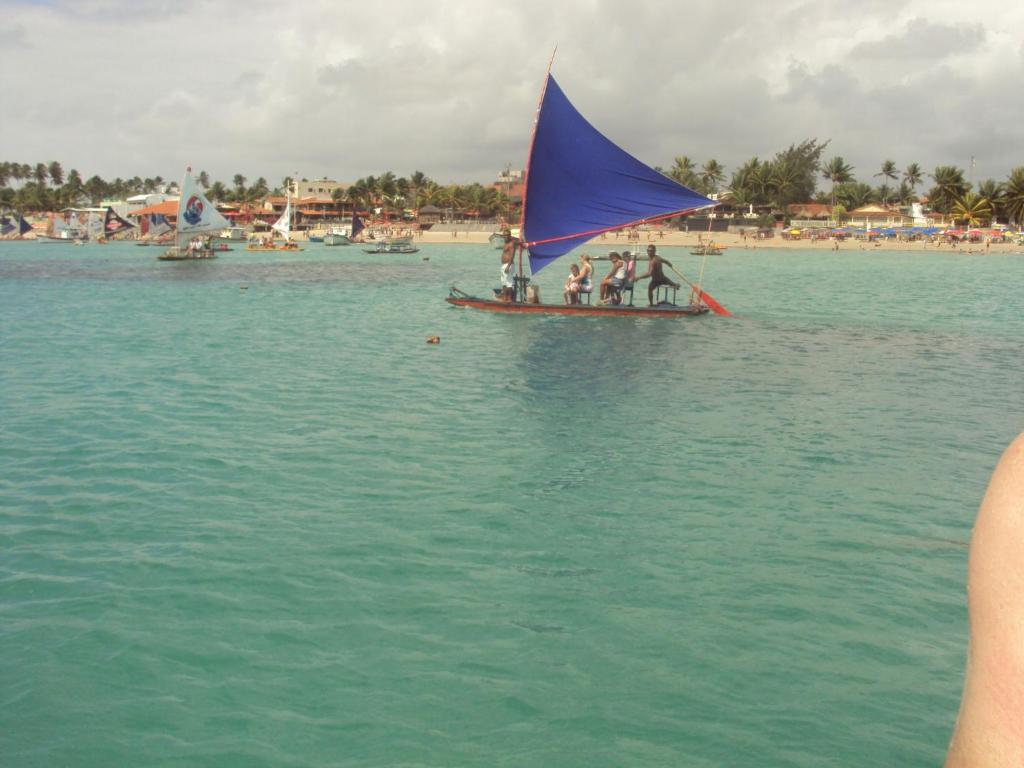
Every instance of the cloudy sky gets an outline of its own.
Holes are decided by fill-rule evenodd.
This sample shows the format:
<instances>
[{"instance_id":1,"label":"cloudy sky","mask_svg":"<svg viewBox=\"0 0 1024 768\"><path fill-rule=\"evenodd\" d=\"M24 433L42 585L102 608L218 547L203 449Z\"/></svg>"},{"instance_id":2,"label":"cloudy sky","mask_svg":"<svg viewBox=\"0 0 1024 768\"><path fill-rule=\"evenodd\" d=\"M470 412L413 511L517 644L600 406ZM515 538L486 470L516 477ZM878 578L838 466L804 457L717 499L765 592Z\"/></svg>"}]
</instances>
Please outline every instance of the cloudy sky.
<instances>
[{"instance_id":1,"label":"cloudy sky","mask_svg":"<svg viewBox=\"0 0 1024 768\"><path fill-rule=\"evenodd\" d=\"M4 72L4 107L0 114L0 159L31 163L54 160L88 175L178 178L187 163L227 182L235 172L276 182L291 173L346 181L391 170L402 176L419 169L441 183L491 180L501 168L523 166L537 99L551 52L557 44L553 73L580 111L605 134L648 164L668 166L675 155L718 159L730 170L753 155L764 157L805 138L831 139L826 155L840 154L870 183L883 159L926 167L952 163L968 171L975 156L974 180L1004 178L1012 167L1024 165L1024 6L1005 0L967 3L942 0L782 0L729 3L700 0L381 0L374 2L339 0L0 0L0 72Z\"/></svg>"}]
</instances>

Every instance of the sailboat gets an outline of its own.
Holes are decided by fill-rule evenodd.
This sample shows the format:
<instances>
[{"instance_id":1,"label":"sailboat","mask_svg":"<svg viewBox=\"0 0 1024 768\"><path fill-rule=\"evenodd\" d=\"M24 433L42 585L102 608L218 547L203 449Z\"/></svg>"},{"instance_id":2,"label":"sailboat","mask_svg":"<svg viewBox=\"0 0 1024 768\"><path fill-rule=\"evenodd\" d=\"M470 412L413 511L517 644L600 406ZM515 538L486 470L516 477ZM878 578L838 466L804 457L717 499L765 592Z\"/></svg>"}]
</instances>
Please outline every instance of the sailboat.
<instances>
[{"instance_id":1,"label":"sailboat","mask_svg":"<svg viewBox=\"0 0 1024 768\"><path fill-rule=\"evenodd\" d=\"M697 285L685 281L693 288L689 304L678 305L667 299L653 306L571 304L561 305L539 303L536 292L528 289L529 278L523 275L523 250L528 251L530 271L534 275L564 254L601 234L664 219L715 206L717 203L661 174L625 152L593 127L573 106L551 74L549 67L542 92L529 151L520 230L518 275L515 279L515 301L473 297L453 286L446 301L454 306L503 313L554 314L565 315L679 317L705 314L710 310L722 315L729 313Z\"/></svg>"},{"instance_id":2,"label":"sailboat","mask_svg":"<svg viewBox=\"0 0 1024 768\"><path fill-rule=\"evenodd\" d=\"M103 233L102 238L107 239L126 232L136 227L136 225L128 221L115 212L112 208L108 206L103 221Z\"/></svg>"},{"instance_id":3,"label":"sailboat","mask_svg":"<svg viewBox=\"0 0 1024 768\"><path fill-rule=\"evenodd\" d=\"M284 243L278 244L271 239L251 241L247 246L246 251L299 251L304 250L290 239L292 220L291 187L289 186L286 192L286 206L284 211L277 221L270 227L284 237Z\"/></svg>"},{"instance_id":4,"label":"sailboat","mask_svg":"<svg viewBox=\"0 0 1024 768\"><path fill-rule=\"evenodd\" d=\"M216 258L216 254L210 246L210 238L203 236L220 230L230 225L226 218L220 214L207 198L191 174L191 167L187 167L183 180L177 213L176 231L173 247L159 256L159 260L191 260Z\"/></svg>"}]
</instances>

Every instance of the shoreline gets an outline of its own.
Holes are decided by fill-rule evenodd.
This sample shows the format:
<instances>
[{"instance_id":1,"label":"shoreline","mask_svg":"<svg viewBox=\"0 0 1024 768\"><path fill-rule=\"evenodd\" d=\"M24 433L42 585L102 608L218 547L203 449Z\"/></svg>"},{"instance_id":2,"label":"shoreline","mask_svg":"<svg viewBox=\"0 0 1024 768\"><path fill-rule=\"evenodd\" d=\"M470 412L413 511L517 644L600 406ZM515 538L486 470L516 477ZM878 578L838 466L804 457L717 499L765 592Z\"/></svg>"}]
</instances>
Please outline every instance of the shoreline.
<instances>
[{"instance_id":1,"label":"shoreline","mask_svg":"<svg viewBox=\"0 0 1024 768\"><path fill-rule=\"evenodd\" d=\"M843 252L882 251L975 254L995 253L1024 255L1024 245L1015 242L999 243L961 243L954 246L946 242L883 240L869 241L850 238L841 241L800 239L784 239L778 236L764 239L732 233L699 233L674 230L653 230L640 233L640 239L628 240L625 234L599 236L584 246L584 252L604 256L610 251L645 251L648 244L669 247L696 247L701 239L706 243L710 240L726 249L724 256L731 250L741 251L775 250L823 250ZM455 231L429 231L415 233L414 240L420 244L463 244L488 246L491 232L479 231Z\"/></svg>"}]
</instances>

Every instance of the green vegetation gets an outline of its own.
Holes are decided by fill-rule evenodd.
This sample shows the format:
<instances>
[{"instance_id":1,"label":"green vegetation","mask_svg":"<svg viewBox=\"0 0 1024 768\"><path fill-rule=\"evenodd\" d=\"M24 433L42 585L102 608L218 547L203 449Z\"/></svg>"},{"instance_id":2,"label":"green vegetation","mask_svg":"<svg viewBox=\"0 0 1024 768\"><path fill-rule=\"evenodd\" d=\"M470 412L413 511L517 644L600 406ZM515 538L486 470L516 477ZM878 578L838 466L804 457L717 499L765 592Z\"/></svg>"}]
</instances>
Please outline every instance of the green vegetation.
<instances>
[{"instance_id":1,"label":"green vegetation","mask_svg":"<svg viewBox=\"0 0 1024 768\"><path fill-rule=\"evenodd\" d=\"M929 178L933 184L925 191L927 208L978 227L997 220L1024 225L1024 166L1013 169L1005 182L987 178L975 187L964 178L964 170L954 166L939 166L927 174L918 163L909 163L901 174L893 160L883 160L874 176L882 182L877 188L857 179L853 167L840 155L823 162L822 155L829 143L807 138L764 161L755 156L738 166L728 178L724 165L712 158L702 164L687 155L676 156L669 170L656 170L705 195L725 193L737 208L756 207L763 213L783 213L789 204L811 201L830 203L836 210L849 211L870 203L907 206L918 200L918 189ZM449 215L516 220L520 212L500 187L476 183L440 185L419 170L403 178L388 170L378 176L365 176L331 195L337 203L359 210L381 209L396 217L429 204L444 210ZM66 172L59 161L31 164L0 162L0 207L26 211L44 211L99 203L102 199L122 198L137 194L174 191L162 177L105 180L95 175L84 181L76 168ZM229 184L211 178L204 170L196 175L212 201L254 205L270 194L280 195L294 180L287 176L273 190L263 176L250 185L244 174L236 173ZM816 186L824 180L829 188L820 192Z\"/></svg>"}]
</instances>

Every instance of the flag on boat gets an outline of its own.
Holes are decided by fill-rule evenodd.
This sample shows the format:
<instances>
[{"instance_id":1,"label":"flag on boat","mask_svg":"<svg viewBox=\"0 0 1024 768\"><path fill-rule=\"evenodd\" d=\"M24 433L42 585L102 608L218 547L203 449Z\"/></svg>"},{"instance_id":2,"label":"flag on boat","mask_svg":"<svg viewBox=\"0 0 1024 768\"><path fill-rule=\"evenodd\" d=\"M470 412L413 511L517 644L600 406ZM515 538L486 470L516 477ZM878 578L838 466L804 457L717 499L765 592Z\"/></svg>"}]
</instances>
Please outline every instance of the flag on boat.
<instances>
[{"instance_id":1,"label":"flag on boat","mask_svg":"<svg viewBox=\"0 0 1024 768\"><path fill-rule=\"evenodd\" d=\"M104 222L104 236L109 237L134 228L135 225L118 215L112 208L108 206L106 212Z\"/></svg>"},{"instance_id":2,"label":"flag on boat","mask_svg":"<svg viewBox=\"0 0 1024 768\"><path fill-rule=\"evenodd\" d=\"M351 239L355 239L359 233L365 229L365 224L358 215L354 213L353 216L350 237Z\"/></svg>"},{"instance_id":3,"label":"flag on boat","mask_svg":"<svg viewBox=\"0 0 1024 768\"><path fill-rule=\"evenodd\" d=\"M190 237L194 235L215 231L231 226L226 218L219 213L200 188L188 169L185 174L182 184L177 214L177 231L179 237Z\"/></svg>"},{"instance_id":4,"label":"flag on boat","mask_svg":"<svg viewBox=\"0 0 1024 768\"><path fill-rule=\"evenodd\" d=\"M524 246L529 249L531 271L535 273L555 259L602 233L687 213L718 204L656 171L624 151L595 129L575 108L549 72L536 124L528 164L522 228Z\"/></svg>"}]
</instances>

